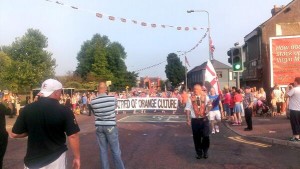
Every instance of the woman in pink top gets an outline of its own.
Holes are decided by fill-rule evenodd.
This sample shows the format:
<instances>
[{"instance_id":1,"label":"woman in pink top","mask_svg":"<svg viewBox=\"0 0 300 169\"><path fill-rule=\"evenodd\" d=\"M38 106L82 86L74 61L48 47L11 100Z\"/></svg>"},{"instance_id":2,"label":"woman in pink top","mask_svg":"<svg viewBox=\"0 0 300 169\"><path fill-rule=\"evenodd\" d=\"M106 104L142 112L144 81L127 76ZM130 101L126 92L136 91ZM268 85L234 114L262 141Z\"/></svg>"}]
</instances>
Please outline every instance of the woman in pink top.
<instances>
[{"instance_id":1,"label":"woman in pink top","mask_svg":"<svg viewBox=\"0 0 300 169\"><path fill-rule=\"evenodd\" d=\"M242 111L242 106L241 106L243 98L242 94L241 94L239 89L238 89L235 94L233 98L235 104L233 109L234 113L234 121L233 125L241 125L241 121L242 121L241 117L241 113L243 110Z\"/></svg>"},{"instance_id":2,"label":"woman in pink top","mask_svg":"<svg viewBox=\"0 0 300 169\"><path fill-rule=\"evenodd\" d=\"M223 105L225 113L226 118L230 118L231 115L230 110L231 95L228 88L227 88L225 89L224 90L223 101Z\"/></svg>"}]
</instances>

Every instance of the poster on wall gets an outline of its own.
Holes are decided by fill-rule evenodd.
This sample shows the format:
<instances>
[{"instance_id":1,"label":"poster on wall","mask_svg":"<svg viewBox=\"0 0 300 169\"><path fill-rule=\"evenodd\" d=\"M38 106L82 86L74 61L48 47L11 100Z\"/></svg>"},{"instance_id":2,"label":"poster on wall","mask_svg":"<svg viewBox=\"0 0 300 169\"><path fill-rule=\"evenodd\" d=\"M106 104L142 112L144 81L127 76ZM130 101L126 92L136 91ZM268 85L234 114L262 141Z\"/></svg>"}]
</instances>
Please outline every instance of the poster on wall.
<instances>
[{"instance_id":1,"label":"poster on wall","mask_svg":"<svg viewBox=\"0 0 300 169\"><path fill-rule=\"evenodd\" d=\"M300 36L285 36L281 37L271 37L270 40L270 57L271 79L271 87L273 87L276 83L280 86L285 86L289 84L290 83L294 82L295 77L300 77Z\"/></svg>"}]
</instances>

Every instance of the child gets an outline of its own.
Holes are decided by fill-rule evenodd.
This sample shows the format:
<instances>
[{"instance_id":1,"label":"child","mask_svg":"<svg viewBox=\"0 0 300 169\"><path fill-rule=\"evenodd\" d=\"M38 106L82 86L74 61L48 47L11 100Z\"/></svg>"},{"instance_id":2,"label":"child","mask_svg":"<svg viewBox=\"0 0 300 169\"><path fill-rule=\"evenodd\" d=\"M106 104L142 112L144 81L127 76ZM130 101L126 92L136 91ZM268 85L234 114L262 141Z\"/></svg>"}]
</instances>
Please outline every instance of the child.
<instances>
[{"instance_id":1,"label":"child","mask_svg":"<svg viewBox=\"0 0 300 169\"><path fill-rule=\"evenodd\" d=\"M271 100L272 110L272 116L275 117L277 113L277 110L276 99L274 96Z\"/></svg>"},{"instance_id":2,"label":"child","mask_svg":"<svg viewBox=\"0 0 300 169\"><path fill-rule=\"evenodd\" d=\"M74 110L74 114L79 115L80 115L80 110L81 112L80 107L77 103L76 109Z\"/></svg>"}]
</instances>

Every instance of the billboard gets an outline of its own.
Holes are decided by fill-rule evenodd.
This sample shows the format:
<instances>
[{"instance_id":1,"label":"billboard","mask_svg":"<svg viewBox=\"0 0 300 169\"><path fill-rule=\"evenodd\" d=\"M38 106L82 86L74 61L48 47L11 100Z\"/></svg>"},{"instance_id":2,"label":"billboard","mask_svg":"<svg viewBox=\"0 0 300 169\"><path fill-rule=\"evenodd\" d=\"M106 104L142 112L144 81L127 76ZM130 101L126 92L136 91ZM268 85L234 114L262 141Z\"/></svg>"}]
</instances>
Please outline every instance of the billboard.
<instances>
[{"instance_id":1,"label":"billboard","mask_svg":"<svg viewBox=\"0 0 300 169\"><path fill-rule=\"evenodd\" d=\"M270 57L271 79L271 87L272 87L276 84L280 85L281 86L287 85L290 83L294 82L295 77L300 77L300 35L298 36L293 36L275 37L271 37L270 40Z\"/></svg>"}]
</instances>

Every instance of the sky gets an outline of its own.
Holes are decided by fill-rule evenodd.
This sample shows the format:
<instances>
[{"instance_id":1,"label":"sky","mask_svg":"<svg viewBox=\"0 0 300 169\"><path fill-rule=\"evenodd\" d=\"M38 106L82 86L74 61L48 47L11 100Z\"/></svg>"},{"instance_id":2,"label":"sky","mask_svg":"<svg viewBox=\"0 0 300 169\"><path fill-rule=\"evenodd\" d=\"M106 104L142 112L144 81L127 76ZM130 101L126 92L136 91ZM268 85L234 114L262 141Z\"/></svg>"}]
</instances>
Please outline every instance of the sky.
<instances>
[{"instance_id":1,"label":"sky","mask_svg":"<svg viewBox=\"0 0 300 169\"><path fill-rule=\"evenodd\" d=\"M174 53L181 54L177 51L188 51L196 45L206 32L208 25L208 15L204 12L187 13L186 10L206 10L209 14L211 38L215 47L214 55L214 59L227 64L227 51L238 41L240 45L244 45L244 37L262 23L271 17L271 10L274 5L287 5L292 0L253 0L249 1L243 0L151 0L62 0L0 0L0 46L9 45L18 37L22 37L29 28L39 29L48 39L48 47L46 50L52 53L52 57L56 59L56 75L64 75L69 71L75 71L78 63L76 57L81 47L84 42L91 39L95 33L108 36L111 42L120 42L124 48L127 55L125 62L129 71L136 71L156 64L166 60L169 53ZM186 55L190 65L188 71L208 60L208 41L207 36L197 47ZM140 77L148 76L166 79L165 70L166 61L165 63L138 72ZM166 25L203 28L203 29L185 31L174 28L162 28L158 25L155 29L150 26L141 26L141 22L145 22L148 24ZM126 24L118 20L113 21L109 20L107 16L113 16L127 19ZM95 16L97 12L105 15L101 19ZM137 24L132 24L131 19L140 22ZM181 59L184 64L184 58L182 55ZM74 10L71 6L78 8Z\"/></svg>"}]
</instances>

